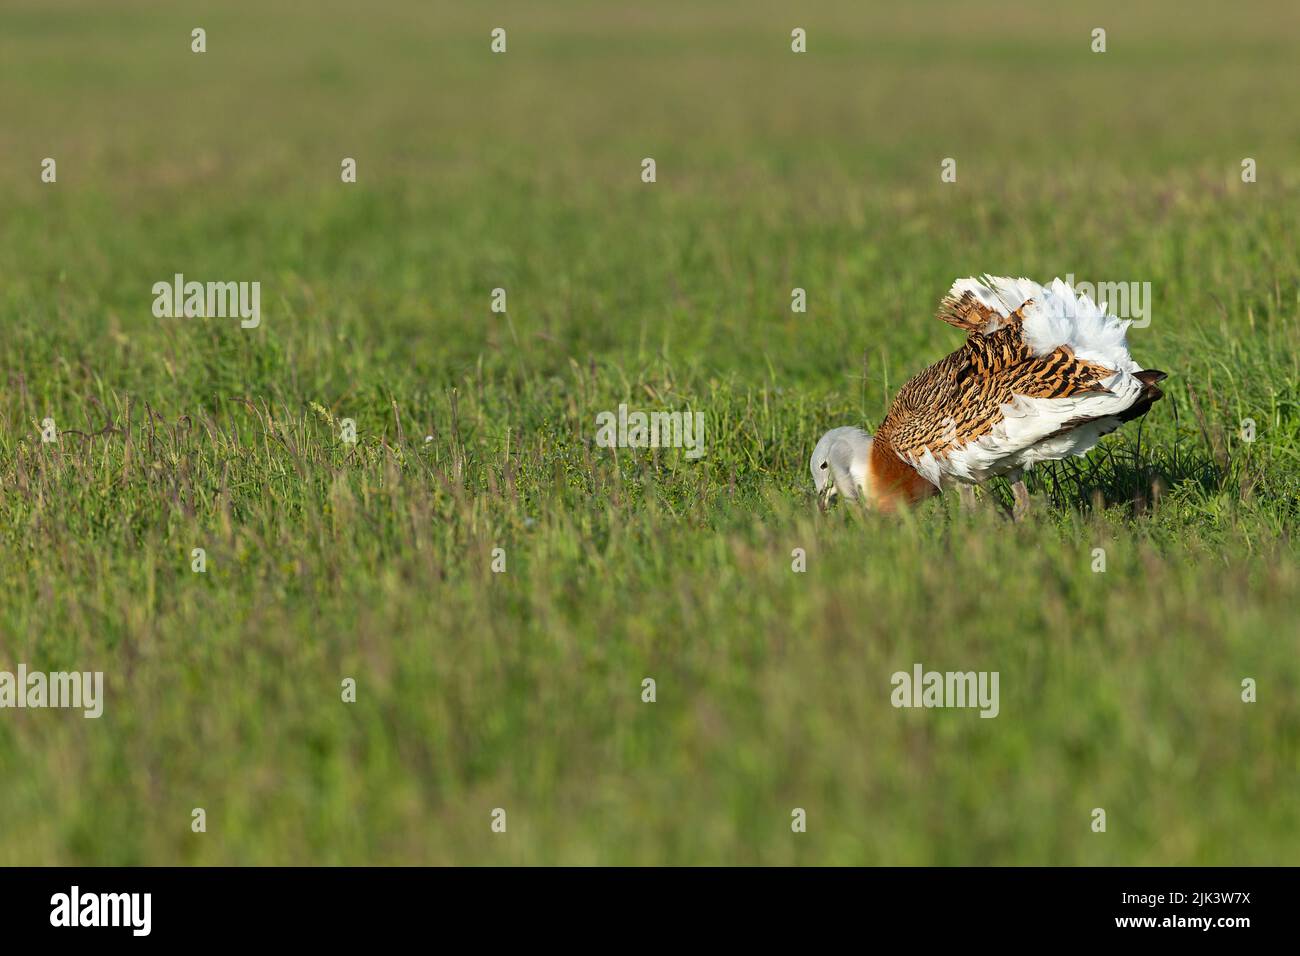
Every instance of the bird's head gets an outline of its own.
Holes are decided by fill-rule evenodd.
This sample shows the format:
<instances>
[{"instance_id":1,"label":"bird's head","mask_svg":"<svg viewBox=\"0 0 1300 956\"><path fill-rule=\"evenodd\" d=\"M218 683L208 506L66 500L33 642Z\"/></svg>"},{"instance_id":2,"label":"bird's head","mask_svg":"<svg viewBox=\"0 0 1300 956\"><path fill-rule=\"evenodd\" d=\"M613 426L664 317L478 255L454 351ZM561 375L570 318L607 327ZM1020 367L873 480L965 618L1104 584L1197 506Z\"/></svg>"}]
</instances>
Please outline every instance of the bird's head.
<instances>
[{"instance_id":1,"label":"bird's head","mask_svg":"<svg viewBox=\"0 0 1300 956\"><path fill-rule=\"evenodd\" d=\"M819 440L811 458L810 466L820 509L825 511L839 495L850 500L868 500L868 464L873 439L871 435L857 427L840 427L829 431Z\"/></svg>"}]
</instances>

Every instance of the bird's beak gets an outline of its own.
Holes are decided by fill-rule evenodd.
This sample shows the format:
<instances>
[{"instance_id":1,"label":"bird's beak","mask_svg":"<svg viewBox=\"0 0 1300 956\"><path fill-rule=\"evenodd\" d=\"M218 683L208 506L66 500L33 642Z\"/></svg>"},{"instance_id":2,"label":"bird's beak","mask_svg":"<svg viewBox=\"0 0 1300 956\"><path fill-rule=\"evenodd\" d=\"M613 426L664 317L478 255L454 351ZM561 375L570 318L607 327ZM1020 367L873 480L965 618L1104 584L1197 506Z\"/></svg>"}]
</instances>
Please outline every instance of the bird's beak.
<instances>
[{"instance_id":1,"label":"bird's beak","mask_svg":"<svg viewBox=\"0 0 1300 956\"><path fill-rule=\"evenodd\" d=\"M824 513L828 510L837 494L837 490L833 481L828 481L826 485L819 494L818 499L819 510Z\"/></svg>"}]
</instances>

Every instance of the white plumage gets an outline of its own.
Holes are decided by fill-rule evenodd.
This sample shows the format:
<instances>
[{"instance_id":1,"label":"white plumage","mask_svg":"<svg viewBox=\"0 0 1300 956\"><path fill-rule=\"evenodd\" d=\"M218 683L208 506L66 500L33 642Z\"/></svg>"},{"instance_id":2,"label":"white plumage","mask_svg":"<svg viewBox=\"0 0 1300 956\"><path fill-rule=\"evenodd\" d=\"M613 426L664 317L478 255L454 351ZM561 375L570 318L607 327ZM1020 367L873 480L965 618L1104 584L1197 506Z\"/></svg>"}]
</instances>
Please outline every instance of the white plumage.
<instances>
[{"instance_id":1,"label":"white plumage","mask_svg":"<svg viewBox=\"0 0 1300 956\"><path fill-rule=\"evenodd\" d=\"M1022 317L1022 336L1035 355L1045 356L1066 345L1076 357L1102 365L1115 373L1100 383L1107 391L1055 398L1037 398L1019 395L1000 407L1002 418L988 433L953 449L942 462L928 452L914 464L919 472L940 487L953 481L982 482L988 478L1026 469L1039 462L1086 454L1104 436L1122 424L1118 416L1136 402L1146 386L1133 375L1143 370L1133 359L1127 347L1127 332L1130 322L1111 315L1057 277L1049 287L1025 278L990 277L988 286L973 278L958 280L949 295L974 292L980 302L1007 318L1028 301ZM1076 428L1060 433L1067 422L1086 420Z\"/></svg>"}]
</instances>

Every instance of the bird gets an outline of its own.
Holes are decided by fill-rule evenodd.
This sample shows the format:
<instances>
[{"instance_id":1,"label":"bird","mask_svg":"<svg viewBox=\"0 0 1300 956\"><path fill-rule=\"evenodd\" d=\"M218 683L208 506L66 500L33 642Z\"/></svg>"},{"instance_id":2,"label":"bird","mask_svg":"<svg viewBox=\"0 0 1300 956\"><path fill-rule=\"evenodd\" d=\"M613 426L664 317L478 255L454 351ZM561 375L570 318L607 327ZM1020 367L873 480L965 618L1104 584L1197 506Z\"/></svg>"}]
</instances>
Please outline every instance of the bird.
<instances>
[{"instance_id":1,"label":"bird","mask_svg":"<svg viewBox=\"0 0 1300 956\"><path fill-rule=\"evenodd\" d=\"M1048 287L1029 279L987 276L958 279L941 302L936 317L968 334L963 346L917 374L901 387L874 434L853 426L830 429L819 439L809 463L820 508L825 510L840 497L889 513L956 487L966 503L973 500L973 487L999 475L1011 480L1017 520L1029 506L1022 473L1039 462L1085 455L1104 435L1145 414L1164 394L1158 386L1167 373L1139 366L1129 353L1126 334L1129 325L1057 277Z\"/></svg>"}]
</instances>

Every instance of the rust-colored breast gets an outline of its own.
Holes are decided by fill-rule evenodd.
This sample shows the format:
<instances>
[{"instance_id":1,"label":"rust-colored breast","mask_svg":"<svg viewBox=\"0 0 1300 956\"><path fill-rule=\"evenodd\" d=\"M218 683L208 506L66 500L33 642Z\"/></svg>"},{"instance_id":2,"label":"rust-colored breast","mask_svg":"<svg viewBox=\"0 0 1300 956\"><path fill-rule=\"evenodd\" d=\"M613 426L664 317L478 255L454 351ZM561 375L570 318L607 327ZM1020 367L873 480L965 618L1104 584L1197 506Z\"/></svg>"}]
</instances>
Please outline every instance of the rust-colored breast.
<instances>
[{"instance_id":1,"label":"rust-colored breast","mask_svg":"<svg viewBox=\"0 0 1300 956\"><path fill-rule=\"evenodd\" d=\"M938 489L898 456L887 440L881 440L878 435L873 441L869 464L869 488L873 506L882 512L891 512L901 505L909 505L938 493Z\"/></svg>"}]
</instances>

